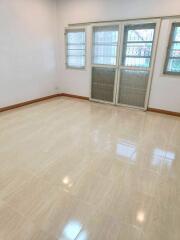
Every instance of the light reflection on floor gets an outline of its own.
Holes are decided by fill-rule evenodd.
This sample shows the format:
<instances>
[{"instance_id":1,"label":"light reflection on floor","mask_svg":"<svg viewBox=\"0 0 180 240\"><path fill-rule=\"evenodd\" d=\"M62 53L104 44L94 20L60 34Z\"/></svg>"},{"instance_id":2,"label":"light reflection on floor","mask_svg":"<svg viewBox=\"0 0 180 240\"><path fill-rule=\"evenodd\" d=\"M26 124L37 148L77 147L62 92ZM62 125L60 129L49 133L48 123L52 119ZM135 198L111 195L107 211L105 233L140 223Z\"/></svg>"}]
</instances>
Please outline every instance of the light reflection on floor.
<instances>
[{"instance_id":1,"label":"light reflection on floor","mask_svg":"<svg viewBox=\"0 0 180 240\"><path fill-rule=\"evenodd\" d=\"M159 148L155 148L153 151L152 165L160 165L162 164L168 167L169 169L172 166L173 162L175 159L175 153L169 151L165 151Z\"/></svg>"},{"instance_id":2,"label":"light reflection on floor","mask_svg":"<svg viewBox=\"0 0 180 240\"><path fill-rule=\"evenodd\" d=\"M75 220L72 220L68 222L64 228L62 235L60 236L58 240L73 240L77 237L80 232L82 228L82 226L79 222Z\"/></svg>"},{"instance_id":3,"label":"light reflection on floor","mask_svg":"<svg viewBox=\"0 0 180 240\"><path fill-rule=\"evenodd\" d=\"M127 141L123 141L117 144L117 148L116 151L117 155L127 158L129 159L127 160L134 161L136 160L136 148L135 144L131 143Z\"/></svg>"}]
</instances>

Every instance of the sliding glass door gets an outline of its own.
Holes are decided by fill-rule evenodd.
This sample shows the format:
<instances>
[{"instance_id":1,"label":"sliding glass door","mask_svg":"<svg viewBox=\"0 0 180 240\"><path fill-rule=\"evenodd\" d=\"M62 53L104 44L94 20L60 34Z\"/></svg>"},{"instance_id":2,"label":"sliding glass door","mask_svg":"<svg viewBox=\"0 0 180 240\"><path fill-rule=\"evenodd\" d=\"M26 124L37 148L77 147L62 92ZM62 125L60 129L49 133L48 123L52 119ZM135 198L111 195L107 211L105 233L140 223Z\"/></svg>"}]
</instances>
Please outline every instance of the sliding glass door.
<instances>
[{"instance_id":1,"label":"sliding glass door","mask_svg":"<svg viewBox=\"0 0 180 240\"><path fill-rule=\"evenodd\" d=\"M112 103L119 105L125 105L139 108L146 109L148 100L151 79L156 46L159 27L159 20L144 21L119 23L119 25L103 26L97 26L93 27L92 61L92 73L91 80L92 78L91 91L91 99L94 100Z\"/></svg>"}]
</instances>

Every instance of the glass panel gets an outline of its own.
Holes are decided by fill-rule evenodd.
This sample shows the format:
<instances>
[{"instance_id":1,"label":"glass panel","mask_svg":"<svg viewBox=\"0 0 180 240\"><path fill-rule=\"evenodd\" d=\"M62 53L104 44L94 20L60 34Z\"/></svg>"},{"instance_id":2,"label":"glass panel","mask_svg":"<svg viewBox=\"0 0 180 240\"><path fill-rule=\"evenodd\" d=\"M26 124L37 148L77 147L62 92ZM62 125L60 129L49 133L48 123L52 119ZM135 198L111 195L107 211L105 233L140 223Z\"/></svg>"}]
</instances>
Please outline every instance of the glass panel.
<instances>
[{"instance_id":1,"label":"glass panel","mask_svg":"<svg viewBox=\"0 0 180 240\"><path fill-rule=\"evenodd\" d=\"M68 56L83 56L84 54L84 50L78 50L80 49L74 50L76 49L72 50L68 50Z\"/></svg>"},{"instance_id":2,"label":"glass panel","mask_svg":"<svg viewBox=\"0 0 180 240\"><path fill-rule=\"evenodd\" d=\"M175 26L174 35L174 41L180 41L180 26L176 27Z\"/></svg>"},{"instance_id":3,"label":"glass panel","mask_svg":"<svg viewBox=\"0 0 180 240\"><path fill-rule=\"evenodd\" d=\"M169 59L167 67L167 71L170 72L180 72L180 59Z\"/></svg>"},{"instance_id":4,"label":"glass panel","mask_svg":"<svg viewBox=\"0 0 180 240\"><path fill-rule=\"evenodd\" d=\"M115 73L115 69L113 68L105 68L93 67L92 70L92 93L91 97L94 99L106 101L111 102L113 102L114 89Z\"/></svg>"},{"instance_id":5,"label":"glass panel","mask_svg":"<svg viewBox=\"0 0 180 240\"><path fill-rule=\"evenodd\" d=\"M141 67L143 67L148 68L150 64L150 58L138 58L126 57L125 60L125 66Z\"/></svg>"},{"instance_id":6,"label":"glass panel","mask_svg":"<svg viewBox=\"0 0 180 240\"><path fill-rule=\"evenodd\" d=\"M143 25L131 25L125 26L124 33L124 40L123 59L122 64L125 66L150 68L152 50L154 35L155 28L155 24L145 24Z\"/></svg>"},{"instance_id":7,"label":"glass panel","mask_svg":"<svg viewBox=\"0 0 180 240\"><path fill-rule=\"evenodd\" d=\"M94 57L94 64L101 64L104 65L102 64L107 65L115 65L116 63L116 58L114 57L109 57L104 56L100 57Z\"/></svg>"},{"instance_id":8,"label":"glass panel","mask_svg":"<svg viewBox=\"0 0 180 240\"><path fill-rule=\"evenodd\" d=\"M140 107L144 107L145 101L146 92L148 81L149 76L149 72L148 71L130 70L123 70L121 71L119 93L118 103L135 106Z\"/></svg>"},{"instance_id":9,"label":"glass panel","mask_svg":"<svg viewBox=\"0 0 180 240\"><path fill-rule=\"evenodd\" d=\"M94 27L94 42L95 44L99 43L103 44L107 43L112 44L112 43L116 44L118 41L118 26L106 26L102 27Z\"/></svg>"},{"instance_id":10,"label":"glass panel","mask_svg":"<svg viewBox=\"0 0 180 240\"><path fill-rule=\"evenodd\" d=\"M71 50L75 49L76 51L76 49L85 50L85 44L75 44L71 45L73 44L68 44L68 49Z\"/></svg>"},{"instance_id":11,"label":"glass panel","mask_svg":"<svg viewBox=\"0 0 180 240\"><path fill-rule=\"evenodd\" d=\"M150 57L151 55L152 47L152 43L127 43L126 54L126 56L145 56Z\"/></svg>"},{"instance_id":12,"label":"glass panel","mask_svg":"<svg viewBox=\"0 0 180 240\"><path fill-rule=\"evenodd\" d=\"M180 50L171 50L170 53L170 57L180 57Z\"/></svg>"},{"instance_id":13,"label":"glass panel","mask_svg":"<svg viewBox=\"0 0 180 240\"><path fill-rule=\"evenodd\" d=\"M93 64L99 64L112 65L116 65L116 56L118 40L118 26L104 26L102 27L94 27L93 32L94 30L93 37L93 46L94 44L93 51Z\"/></svg>"},{"instance_id":14,"label":"glass panel","mask_svg":"<svg viewBox=\"0 0 180 240\"><path fill-rule=\"evenodd\" d=\"M84 67L85 63L85 58L81 56L69 56L67 57L68 65L68 66L75 67L79 67L80 68Z\"/></svg>"},{"instance_id":15,"label":"glass panel","mask_svg":"<svg viewBox=\"0 0 180 240\"><path fill-rule=\"evenodd\" d=\"M96 45L94 48L94 58L102 56L111 57L116 57L116 54L117 46L106 46L102 45L98 46Z\"/></svg>"},{"instance_id":16,"label":"glass panel","mask_svg":"<svg viewBox=\"0 0 180 240\"><path fill-rule=\"evenodd\" d=\"M180 50L180 43L172 43L171 48L173 50Z\"/></svg>"},{"instance_id":17,"label":"glass panel","mask_svg":"<svg viewBox=\"0 0 180 240\"><path fill-rule=\"evenodd\" d=\"M85 32L71 31L73 32L67 32L67 38L68 44L76 44L85 43Z\"/></svg>"},{"instance_id":18,"label":"glass panel","mask_svg":"<svg viewBox=\"0 0 180 240\"><path fill-rule=\"evenodd\" d=\"M170 57L180 57L180 43L173 43L171 47L170 53Z\"/></svg>"},{"instance_id":19,"label":"glass panel","mask_svg":"<svg viewBox=\"0 0 180 240\"><path fill-rule=\"evenodd\" d=\"M67 64L69 67L82 68L85 66L85 31L75 30L68 30L67 33Z\"/></svg>"},{"instance_id":20,"label":"glass panel","mask_svg":"<svg viewBox=\"0 0 180 240\"><path fill-rule=\"evenodd\" d=\"M140 29L128 30L127 39L128 42L135 41L153 41L154 33L154 28L152 29Z\"/></svg>"}]
</instances>

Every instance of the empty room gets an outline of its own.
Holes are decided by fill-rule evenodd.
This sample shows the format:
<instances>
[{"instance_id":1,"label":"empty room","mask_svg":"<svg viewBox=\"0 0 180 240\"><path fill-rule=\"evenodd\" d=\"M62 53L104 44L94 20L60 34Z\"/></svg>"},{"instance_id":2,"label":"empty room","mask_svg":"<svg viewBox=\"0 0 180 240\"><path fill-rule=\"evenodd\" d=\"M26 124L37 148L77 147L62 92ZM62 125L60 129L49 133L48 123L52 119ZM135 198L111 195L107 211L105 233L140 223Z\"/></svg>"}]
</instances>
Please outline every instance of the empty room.
<instances>
[{"instance_id":1,"label":"empty room","mask_svg":"<svg viewBox=\"0 0 180 240\"><path fill-rule=\"evenodd\" d=\"M0 0L0 240L180 240L180 0L25 0Z\"/></svg>"}]
</instances>

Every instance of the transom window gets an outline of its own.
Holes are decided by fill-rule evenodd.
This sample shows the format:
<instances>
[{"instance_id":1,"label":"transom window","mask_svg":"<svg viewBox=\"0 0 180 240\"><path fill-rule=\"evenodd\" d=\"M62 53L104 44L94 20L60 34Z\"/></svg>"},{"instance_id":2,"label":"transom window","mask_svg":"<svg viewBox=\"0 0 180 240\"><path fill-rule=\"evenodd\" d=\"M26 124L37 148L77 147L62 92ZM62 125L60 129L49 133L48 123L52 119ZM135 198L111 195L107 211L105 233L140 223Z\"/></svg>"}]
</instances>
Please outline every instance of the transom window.
<instances>
[{"instance_id":1,"label":"transom window","mask_svg":"<svg viewBox=\"0 0 180 240\"><path fill-rule=\"evenodd\" d=\"M122 60L122 65L125 66L140 67L145 68L149 68L151 63L152 48L153 44L155 28L155 24L153 22L152 24L134 25L129 25L125 26L124 33L123 53Z\"/></svg>"},{"instance_id":2,"label":"transom window","mask_svg":"<svg viewBox=\"0 0 180 240\"><path fill-rule=\"evenodd\" d=\"M173 74L180 74L180 23L173 23L172 26L171 33L168 46L166 60L164 69L164 73Z\"/></svg>"},{"instance_id":3,"label":"transom window","mask_svg":"<svg viewBox=\"0 0 180 240\"><path fill-rule=\"evenodd\" d=\"M85 57L86 49L85 30L83 29L70 29L72 30L67 29L66 32L66 63L67 67L71 68L75 68L80 69L85 68Z\"/></svg>"},{"instance_id":4,"label":"transom window","mask_svg":"<svg viewBox=\"0 0 180 240\"><path fill-rule=\"evenodd\" d=\"M93 64L108 65L116 65L117 46L118 44L118 35L119 27L117 26L99 26L93 28L93 58L92 60Z\"/></svg>"}]
</instances>

